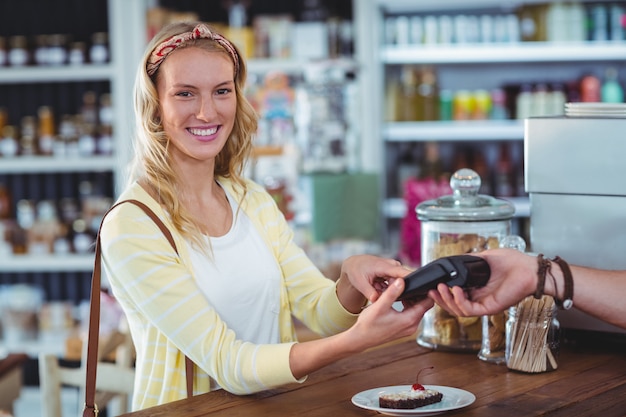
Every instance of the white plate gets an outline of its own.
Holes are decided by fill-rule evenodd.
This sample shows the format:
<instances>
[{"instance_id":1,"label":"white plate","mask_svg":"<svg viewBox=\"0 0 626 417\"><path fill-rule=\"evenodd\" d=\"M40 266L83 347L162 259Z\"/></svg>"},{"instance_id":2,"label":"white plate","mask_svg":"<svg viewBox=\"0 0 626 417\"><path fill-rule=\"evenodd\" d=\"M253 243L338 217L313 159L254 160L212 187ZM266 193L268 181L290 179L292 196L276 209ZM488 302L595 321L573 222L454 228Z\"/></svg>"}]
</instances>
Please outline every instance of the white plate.
<instances>
[{"instance_id":1,"label":"white plate","mask_svg":"<svg viewBox=\"0 0 626 417\"><path fill-rule=\"evenodd\" d=\"M589 110L611 110L624 111L626 108L626 103L613 103L591 102L572 102L567 104L566 102L565 107L570 109Z\"/></svg>"},{"instance_id":2,"label":"white plate","mask_svg":"<svg viewBox=\"0 0 626 417\"><path fill-rule=\"evenodd\" d=\"M396 386L392 386L376 388L360 392L352 397L352 403L357 406L366 409L376 411L382 414L393 416L434 416L449 411L454 410L468 406L474 402L476 398L474 394L461 389L451 387L432 385L425 385L425 389L432 389L442 393L443 397L441 402L414 409L399 409L381 408L379 405L379 395L382 393L394 393L411 390L411 385L400 385Z\"/></svg>"},{"instance_id":3,"label":"white plate","mask_svg":"<svg viewBox=\"0 0 626 417\"><path fill-rule=\"evenodd\" d=\"M570 117L572 117L577 118L575 117L586 118L626 118L626 113L617 113L613 114L605 113L586 113L566 112L565 116Z\"/></svg>"}]
</instances>

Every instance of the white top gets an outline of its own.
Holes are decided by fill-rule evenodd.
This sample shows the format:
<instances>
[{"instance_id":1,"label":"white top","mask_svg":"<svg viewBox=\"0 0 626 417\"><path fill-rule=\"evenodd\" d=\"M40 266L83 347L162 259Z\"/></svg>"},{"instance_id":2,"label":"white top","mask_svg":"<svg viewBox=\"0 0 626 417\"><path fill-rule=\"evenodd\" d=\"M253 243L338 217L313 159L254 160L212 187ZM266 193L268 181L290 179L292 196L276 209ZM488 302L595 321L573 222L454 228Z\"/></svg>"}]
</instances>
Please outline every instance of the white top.
<instances>
[{"instance_id":1,"label":"white top","mask_svg":"<svg viewBox=\"0 0 626 417\"><path fill-rule=\"evenodd\" d=\"M241 210L237 212L236 200L226 193L233 212L233 225L225 236L209 238L215 260L210 259L204 254L189 244L193 267L196 272L196 280L201 290L222 319L237 335L238 339L258 344L279 343L279 333L278 316L280 307L279 296L280 272L271 252L264 242L246 214Z\"/></svg>"}]
</instances>

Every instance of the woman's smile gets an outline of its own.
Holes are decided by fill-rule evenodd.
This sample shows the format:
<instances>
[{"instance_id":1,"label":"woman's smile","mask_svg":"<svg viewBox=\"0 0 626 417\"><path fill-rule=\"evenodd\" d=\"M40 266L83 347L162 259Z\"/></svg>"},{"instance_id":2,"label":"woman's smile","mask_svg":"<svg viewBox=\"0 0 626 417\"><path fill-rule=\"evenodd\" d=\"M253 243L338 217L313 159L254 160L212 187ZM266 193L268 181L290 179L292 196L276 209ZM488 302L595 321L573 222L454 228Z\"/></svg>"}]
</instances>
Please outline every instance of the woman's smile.
<instances>
[{"instance_id":1,"label":"woman's smile","mask_svg":"<svg viewBox=\"0 0 626 417\"><path fill-rule=\"evenodd\" d=\"M193 127L187 128L187 131L196 137L196 139L203 141L213 140L215 136L219 129L219 126L212 126L210 127Z\"/></svg>"}]
</instances>

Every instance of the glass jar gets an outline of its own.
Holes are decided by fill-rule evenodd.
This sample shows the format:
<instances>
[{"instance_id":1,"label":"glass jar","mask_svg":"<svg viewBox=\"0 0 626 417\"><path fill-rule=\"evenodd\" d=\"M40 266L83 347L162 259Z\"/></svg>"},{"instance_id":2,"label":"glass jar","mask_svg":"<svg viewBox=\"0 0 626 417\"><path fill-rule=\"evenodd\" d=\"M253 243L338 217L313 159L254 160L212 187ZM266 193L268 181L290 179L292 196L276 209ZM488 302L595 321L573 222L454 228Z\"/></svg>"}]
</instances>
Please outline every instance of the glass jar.
<instances>
[{"instance_id":1,"label":"glass jar","mask_svg":"<svg viewBox=\"0 0 626 417\"><path fill-rule=\"evenodd\" d=\"M508 310L497 314L487 315L482 317L482 339L481 348L478 354L479 359L491 363L498 364L502 364L506 363L506 323L508 319ZM503 238L500 244L500 248L511 248L525 253L526 245L524 239L516 235L511 235Z\"/></svg>"},{"instance_id":2,"label":"glass jar","mask_svg":"<svg viewBox=\"0 0 626 417\"><path fill-rule=\"evenodd\" d=\"M538 300L531 296L527 297L515 306L509 308L506 330L506 364L509 369L529 373L538 373L550 371L557 369L560 347L560 324L556 316L557 308L553 297L545 295Z\"/></svg>"},{"instance_id":3,"label":"glass jar","mask_svg":"<svg viewBox=\"0 0 626 417\"><path fill-rule=\"evenodd\" d=\"M488 249L499 247L502 240L510 234L511 224L514 208L509 202L477 193L481 185L480 176L472 169L459 169L451 178L450 183L453 194L422 202L416 209L418 218L421 222L422 263L425 264L441 257L479 252ZM435 349L456 351L477 352L481 349L482 339L482 322L480 317L455 317L436 304L423 318L418 334L417 341L422 346Z\"/></svg>"}]
</instances>

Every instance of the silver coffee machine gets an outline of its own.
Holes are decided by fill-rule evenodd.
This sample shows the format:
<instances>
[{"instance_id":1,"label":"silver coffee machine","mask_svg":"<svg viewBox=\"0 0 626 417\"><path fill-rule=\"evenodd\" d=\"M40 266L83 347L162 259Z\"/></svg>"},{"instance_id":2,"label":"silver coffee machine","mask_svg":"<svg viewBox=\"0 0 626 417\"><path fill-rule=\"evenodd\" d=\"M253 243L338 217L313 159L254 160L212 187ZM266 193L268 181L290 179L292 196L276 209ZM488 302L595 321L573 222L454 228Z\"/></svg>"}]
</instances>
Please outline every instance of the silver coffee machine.
<instances>
[{"instance_id":1,"label":"silver coffee machine","mask_svg":"<svg viewBox=\"0 0 626 417\"><path fill-rule=\"evenodd\" d=\"M626 269L626 118L576 117L539 117L526 119L524 144L525 160L525 185L530 197L530 249L536 253L542 253L550 257L558 255L572 264L608 269ZM596 319L574 308L568 311L559 311L559 319L563 328L625 333L625 331Z\"/></svg>"}]
</instances>

